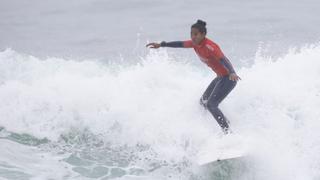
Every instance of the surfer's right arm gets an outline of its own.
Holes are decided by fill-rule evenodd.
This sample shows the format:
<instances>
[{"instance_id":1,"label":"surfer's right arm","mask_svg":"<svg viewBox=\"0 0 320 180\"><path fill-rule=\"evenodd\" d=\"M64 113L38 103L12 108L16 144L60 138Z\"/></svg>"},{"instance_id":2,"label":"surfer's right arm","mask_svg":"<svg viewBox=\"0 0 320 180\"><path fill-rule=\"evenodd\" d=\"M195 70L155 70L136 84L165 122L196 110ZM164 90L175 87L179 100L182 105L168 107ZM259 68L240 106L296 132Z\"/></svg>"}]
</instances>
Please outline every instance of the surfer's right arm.
<instances>
[{"instance_id":1,"label":"surfer's right arm","mask_svg":"<svg viewBox=\"0 0 320 180\"><path fill-rule=\"evenodd\" d=\"M146 45L146 47L155 48L164 47L181 48L189 48L193 47L192 41L190 40L188 41L175 41L167 42L163 41L160 43L150 43Z\"/></svg>"}]
</instances>

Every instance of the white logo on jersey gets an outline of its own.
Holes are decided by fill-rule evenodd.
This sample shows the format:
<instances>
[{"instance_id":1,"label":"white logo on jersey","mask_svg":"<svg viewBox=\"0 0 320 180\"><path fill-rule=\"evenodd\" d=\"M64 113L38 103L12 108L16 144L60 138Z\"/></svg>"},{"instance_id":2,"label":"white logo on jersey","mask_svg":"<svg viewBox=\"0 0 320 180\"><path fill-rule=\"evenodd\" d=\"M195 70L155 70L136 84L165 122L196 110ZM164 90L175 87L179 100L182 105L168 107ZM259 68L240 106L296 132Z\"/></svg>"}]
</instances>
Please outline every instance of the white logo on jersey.
<instances>
[{"instance_id":1,"label":"white logo on jersey","mask_svg":"<svg viewBox=\"0 0 320 180\"><path fill-rule=\"evenodd\" d=\"M214 48L208 44L206 44L206 46L209 50L214 51Z\"/></svg>"}]
</instances>

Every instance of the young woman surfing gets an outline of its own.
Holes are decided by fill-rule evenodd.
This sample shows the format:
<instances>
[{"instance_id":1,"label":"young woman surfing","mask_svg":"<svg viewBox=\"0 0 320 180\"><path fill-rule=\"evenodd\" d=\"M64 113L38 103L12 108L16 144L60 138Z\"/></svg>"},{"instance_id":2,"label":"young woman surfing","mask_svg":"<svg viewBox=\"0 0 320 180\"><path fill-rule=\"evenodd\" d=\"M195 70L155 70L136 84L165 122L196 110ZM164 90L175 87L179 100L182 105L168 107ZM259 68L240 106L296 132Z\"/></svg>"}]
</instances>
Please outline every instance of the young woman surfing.
<instances>
[{"instance_id":1,"label":"young woman surfing","mask_svg":"<svg viewBox=\"0 0 320 180\"><path fill-rule=\"evenodd\" d=\"M232 90L236 86L237 82L240 78L235 72L232 65L228 59L223 53L218 45L206 37L207 30L206 27L206 22L199 20L191 26L191 40L183 41L177 41L167 42L163 41L160 43L150 43L145 46L152 48L166 47L181 48L193 48L201 60L203 62L207 64L217 75L217 76L209 85L200 99L200 104L209 110L220 126L225 134L230 133L229 122L225 116L218 107L222 101Z\"/></svg>"}]
</instances>

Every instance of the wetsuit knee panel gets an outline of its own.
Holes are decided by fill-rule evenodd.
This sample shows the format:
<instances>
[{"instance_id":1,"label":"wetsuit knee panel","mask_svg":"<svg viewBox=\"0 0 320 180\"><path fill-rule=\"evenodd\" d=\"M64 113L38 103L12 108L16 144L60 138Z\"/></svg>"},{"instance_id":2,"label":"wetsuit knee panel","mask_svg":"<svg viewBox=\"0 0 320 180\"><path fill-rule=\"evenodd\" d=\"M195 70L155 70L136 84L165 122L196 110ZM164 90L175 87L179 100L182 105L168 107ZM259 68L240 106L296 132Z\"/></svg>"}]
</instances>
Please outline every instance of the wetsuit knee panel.
<instances>
[{"instance_id":1,"label":"wetsuit knee panel","mask_svg":"<svg viewBox=\"0 0 320 180\"><path fill-rule=\"evenodd\" d=\"M203 97L201 97L200 100L200 105L201 105L206 108L207 108L207 100L203 99Z\"/></svg>"},{"instance_id":2,"label":"wetsuit knee panel","mask_svg":"<svg viewBox=\"0 0 320 180\"><path fill-rule=\"evenodd\" d=\"M219 104L219 102L214 98L210 99L206 102L206 104L207 108L211 109L218 108Z\"/></svg>"}]
</instances>

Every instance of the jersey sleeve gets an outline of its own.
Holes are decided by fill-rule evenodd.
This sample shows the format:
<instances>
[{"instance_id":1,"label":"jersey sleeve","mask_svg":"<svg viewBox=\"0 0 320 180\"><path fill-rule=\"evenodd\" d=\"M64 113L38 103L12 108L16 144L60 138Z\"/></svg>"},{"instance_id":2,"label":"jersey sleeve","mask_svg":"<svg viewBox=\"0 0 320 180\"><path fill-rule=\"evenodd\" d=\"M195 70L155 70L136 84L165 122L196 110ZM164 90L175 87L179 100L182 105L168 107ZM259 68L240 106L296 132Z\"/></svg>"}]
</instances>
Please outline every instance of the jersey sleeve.
<instances>
[{"instance_id":1,"label":"jersey sleeve","mask_svg":"<svg viewBox=\"0 0 320 180\"><path fill-rule=\"evenodd\" d=\"M186 48L192 48L193 47L193 43L192 40L186 40L188 41L183 41L183 47Z\"/></svg>"},{"instance_id":2,"label":"jersey sleeve","mask_svg":"<svg viewBox=\"0 0 320 180\"><path fill-rule=\"evenodd\" d=\"M183 46L183 42L181 41L176 41L168 42L162 41L160 44L161 47L169 47L178 48L182 48Z\"/></svg>"}]
</instances>

